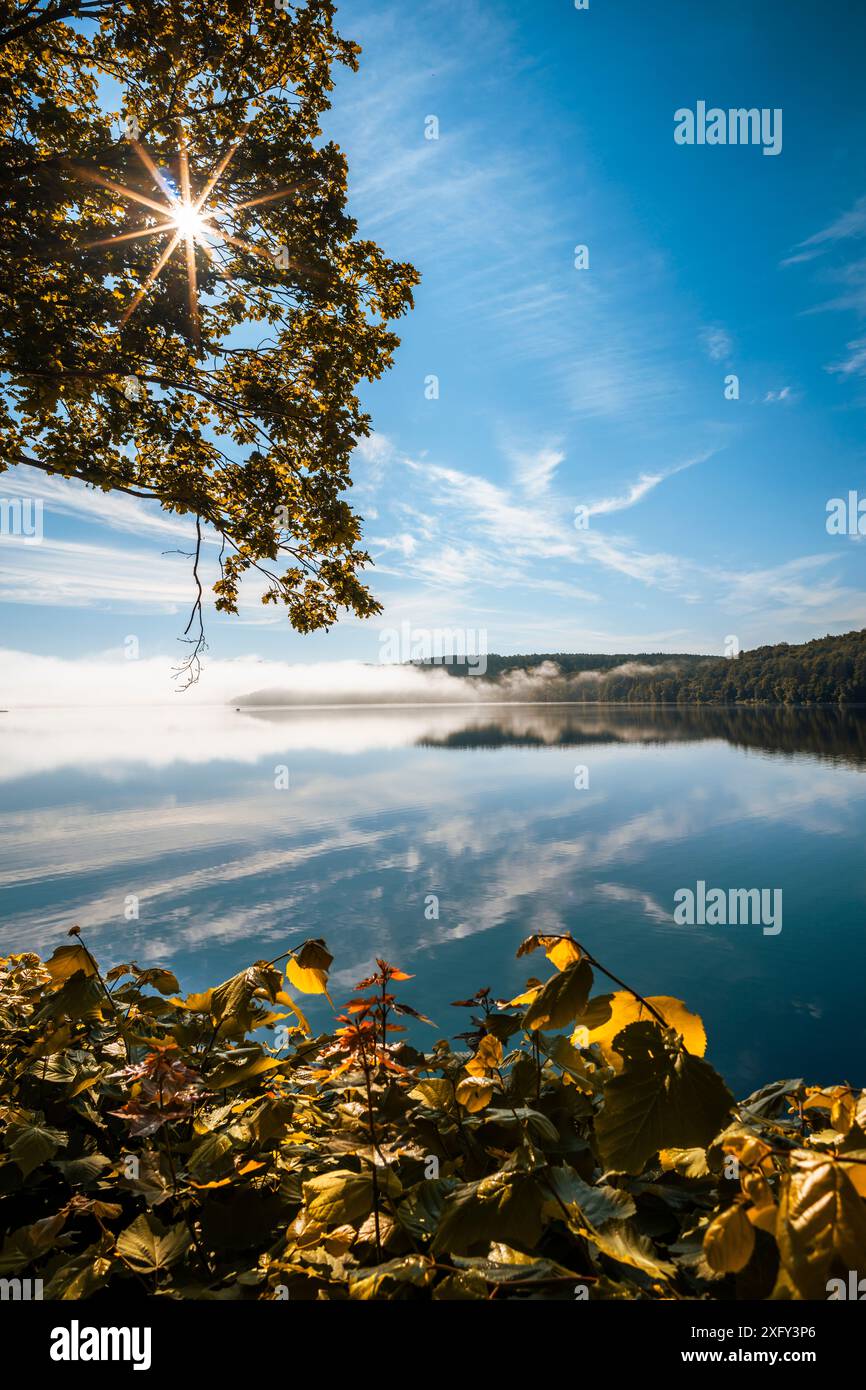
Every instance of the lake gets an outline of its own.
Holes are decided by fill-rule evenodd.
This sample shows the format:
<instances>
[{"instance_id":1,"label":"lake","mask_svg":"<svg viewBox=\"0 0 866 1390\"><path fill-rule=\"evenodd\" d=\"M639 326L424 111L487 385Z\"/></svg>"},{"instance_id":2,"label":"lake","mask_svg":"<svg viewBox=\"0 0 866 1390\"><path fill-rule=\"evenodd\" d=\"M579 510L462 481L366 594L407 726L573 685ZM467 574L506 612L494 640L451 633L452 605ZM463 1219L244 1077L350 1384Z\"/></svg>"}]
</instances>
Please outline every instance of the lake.
<instances>
[{"instance_id":1,"label":"lake","mask_svg":"<svg viewBox=\"0 0 866 1390\"><path fill-rule=\"evenodd\" d=\"M866 712L855 710L640 709L609 706L483 706L434 708L22 710L0 715L0 950L50 952L76 922L103 966L130 960L169 965L187 990L218 982L256 958L272 958L307 936L324 937L335 956L332 995L338 1003L380 954L417 976L400 993L437 1022L424 1041L461 1032L469 1015L449 1004L487 985L502 999L517 994L530 974L548 974L542 955L515 960L518 942L532 931L571 931L605 966L643 993L679 996L706 1021L710 1057L740 1095L781 1077L864 1084L866 885L863 850L866 803ZM675 922L675 894L702 883L709 889L778 889L783 908L779 932L755 922L692 925ZM311 1021L327 1027L328 1004L312 1000Z\"/></svg>"}]
</instances>

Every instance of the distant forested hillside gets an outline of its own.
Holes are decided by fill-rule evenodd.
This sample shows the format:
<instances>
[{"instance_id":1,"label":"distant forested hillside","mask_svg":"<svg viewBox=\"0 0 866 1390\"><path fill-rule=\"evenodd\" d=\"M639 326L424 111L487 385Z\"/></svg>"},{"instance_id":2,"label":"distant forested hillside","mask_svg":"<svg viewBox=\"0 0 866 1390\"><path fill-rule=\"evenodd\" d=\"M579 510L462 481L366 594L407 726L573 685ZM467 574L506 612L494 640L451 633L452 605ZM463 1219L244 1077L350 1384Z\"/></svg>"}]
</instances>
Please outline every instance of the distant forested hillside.
<instances>
[{"instance_id":1,"label":"distant forested hillside","mask_svg":"<svg viewBox=\"0 0 866 1390\"><path fill-rule=\"evenodd\" d=\"M839 636L829 636L798 645L783 643L742 652L737 658L720 658L683 654L648 653L612 655L557 653L487 657L486 678L508 688L522 671L534 676L528 699L547 701L698 703L866 704L866 629ZM446 664L434 659L417 665L441 665L455 676L467 676L478 669L465 663ZM539 669L547 663L551 668L548 676Z\"/></svg>"}]
</instances>

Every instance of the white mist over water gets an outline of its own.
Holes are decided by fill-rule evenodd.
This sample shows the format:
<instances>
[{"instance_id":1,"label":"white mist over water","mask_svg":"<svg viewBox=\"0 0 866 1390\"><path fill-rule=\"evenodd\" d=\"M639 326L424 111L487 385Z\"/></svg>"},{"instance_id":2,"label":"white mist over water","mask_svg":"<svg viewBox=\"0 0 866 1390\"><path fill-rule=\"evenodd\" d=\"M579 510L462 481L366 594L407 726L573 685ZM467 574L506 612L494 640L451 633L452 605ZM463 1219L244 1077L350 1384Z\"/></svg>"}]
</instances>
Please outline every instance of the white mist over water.
<instances>
[{"instance_id":1,"label":"white mist over water","mask_svg":"<svg viewBox=\"0 0 866 1390\"><path fill-rule=\"evenodd\" d=\"M232 659L206 659L200 682L181 692L172 678L173 663L167 656L130 660L119 650L73 660L0 649L0 705L9 708L122 708L164 705L179 709L191 705L298 706L472 704L564 699L609 675L648 674L661 669L629 661L611 671L589 670L564 677L550 660L528 670L518 669L494 679L481 676L454 677L445 670L406 665L367 664L355 661L303 664L257 659L254 655Z\"/></svg>"}]
</instances>

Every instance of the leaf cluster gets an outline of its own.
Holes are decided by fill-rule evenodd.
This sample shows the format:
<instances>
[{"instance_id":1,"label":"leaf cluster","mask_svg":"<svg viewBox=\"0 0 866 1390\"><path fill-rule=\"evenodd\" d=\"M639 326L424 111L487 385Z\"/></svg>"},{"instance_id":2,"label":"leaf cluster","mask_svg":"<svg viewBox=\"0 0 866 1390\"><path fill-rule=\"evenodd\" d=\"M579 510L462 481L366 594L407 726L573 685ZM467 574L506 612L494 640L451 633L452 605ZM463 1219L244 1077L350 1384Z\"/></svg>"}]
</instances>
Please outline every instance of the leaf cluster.
<instances>
[{"instance_id":1,"label":"leaf cluster","mask_svg":"<svg viewBox=\"0 0 866 1390\"><path fill-rule=\"evenodd\" d=\"M361 521L347 501L352 451L371 428L356 391L388 369L399 340L390 325L410 308L418 273L361 236L347 206L347 164L341 149L321 133L337 66L357 67L359 47L336 32L333 1L230 0L216 8L204 0L87 0L66 4L20 5L0 20L0 367L6 390L0 409L0 470L21 463L93 486L157 500L169 512L194 516L213 542L216 608L235 613L244 575L263 579L262 602L283 607L296 630L329 627L343 608L365 617L380 610L361 577L370 557L361 545ZM150 273L168 243L156 177L184 186L183 150L188 156L191 199L198 199L216 178L210 203L229 238L178 245L151 285ZM195 270L194 308L189 301L190 256ZM147 290L131 317L124 313Z\"/></svg>"},{"instance_id":2,"label":"leaf cluster","mask_svg":"<svg viewBox=\"0 0 866 1390\"><path fill-rule=\"evenodd\" d=\"M665 995L644 998L615 978L568 935L533 935L518 954L544 953L553 971L507 1001L484 988L456 1004L470 1013L465 1032L421 1051L406 1033L436 1026L396 994L412 977L382 959L338 1014L332 1032L315 1037L295 992L330 999L331 954L322 940L309 940L276 961L259 961L212 989L184 996L170 970L125 963L103 973L76 930L46 962L29 953L0 961L0 1277L41 1277L48 1298L129 1296L212 1299L589 1299L825 1298L830 1280L866 1269L866 1094L847 1085L816 1087L795 1079L769 1085L738 1104L706 1059L704 1026L683 1002ZM617 988L594 992L600 973Z\"/></svg>"}]
</instances>

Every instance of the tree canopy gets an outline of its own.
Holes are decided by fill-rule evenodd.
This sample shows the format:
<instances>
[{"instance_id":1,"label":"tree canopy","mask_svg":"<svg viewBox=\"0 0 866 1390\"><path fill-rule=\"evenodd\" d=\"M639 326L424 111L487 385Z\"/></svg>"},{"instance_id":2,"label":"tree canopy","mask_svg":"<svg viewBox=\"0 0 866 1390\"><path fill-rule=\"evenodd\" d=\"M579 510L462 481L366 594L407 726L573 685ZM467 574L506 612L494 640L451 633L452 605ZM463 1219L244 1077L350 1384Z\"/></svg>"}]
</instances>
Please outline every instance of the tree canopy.
<instances>
[{"instance_id":1,"label":"tree canopy","mask_svg":"<svg viewBox=\"0 0 866 1390\"><path fill-rule=\"evenodd\" d=\"M417 272L360 236L348 211L345 155L320 132L337 64L356 69L360 48L335 32L333 0L227 0L216 8L200 0L28 0L0 6L0 178L5 212L0 234L0 366L6 389L0 409L0 471L19 462L95 486L158 500L166 510L196 517L194 661L203 639L198 559L203 528L211 528L222 545L215 606L236 613L241 578L254 567L266 576L262 601L284 605L293 626L304 633L331 625L342 607L364 617L380 610L361 575L370 558L361 545L361 520L346 500L352 451L371 427L355 389L388 369L399 341L390 324L410 308Z\"/></svg>"}]
</instances>

